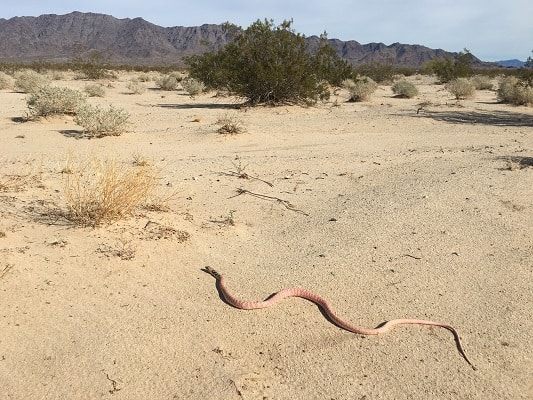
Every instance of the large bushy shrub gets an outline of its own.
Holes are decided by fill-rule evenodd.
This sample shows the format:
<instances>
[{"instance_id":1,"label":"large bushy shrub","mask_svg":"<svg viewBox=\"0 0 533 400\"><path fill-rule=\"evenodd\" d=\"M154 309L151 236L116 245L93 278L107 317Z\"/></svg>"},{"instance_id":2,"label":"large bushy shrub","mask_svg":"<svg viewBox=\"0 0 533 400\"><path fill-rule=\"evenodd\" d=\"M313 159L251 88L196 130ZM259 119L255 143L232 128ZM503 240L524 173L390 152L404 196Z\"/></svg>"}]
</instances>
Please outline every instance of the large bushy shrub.
<instances>
[{"instance_id":1,"label":"large bushy shrub","mask_svg":"<svg viewBox=\"0 0 533 400\"><path fill-rule=\"evenodd\" d=\"M86 101L86 96L82 93L76 90L64 87L46 86L40 88L37 92L30 94L26 101L30 117L45 117L53 115L69 114L73 115L77 113L79 109Z\"/></svg>"},{"instance_id":2,"label":"large bushy shrub","mask_svg":"<svg viewBox=\"0 0 533 400\"><path fill-rule=\"evenodd\" d=\"M324 34L319 45L313 50L309 49L304 36L296 33L291 27L292 21L285 21L276 27L272 20L258 20L246 29L230 25L225 26L233 41L217 51L186 58L191 77L201 81L210 89L227 90L232 94L244 98L252 105L260 104L309 103L329 97L328 83L339 84L351 74L351 69L344 61L340 59L327 43Z\"/></svg>"},{"instance_id":3,"label":"large bushy shrub","mask_svg":"<svg viewBox=\"0 0 533 400\"><path fill-rule=\"evenodd\" d=\"M50 84L50 80L45 76L35 71L31 70L24 70L16 74L14 86L17 91L24 93L35 93L41 88Z\"/></svg>"}]
</instances>

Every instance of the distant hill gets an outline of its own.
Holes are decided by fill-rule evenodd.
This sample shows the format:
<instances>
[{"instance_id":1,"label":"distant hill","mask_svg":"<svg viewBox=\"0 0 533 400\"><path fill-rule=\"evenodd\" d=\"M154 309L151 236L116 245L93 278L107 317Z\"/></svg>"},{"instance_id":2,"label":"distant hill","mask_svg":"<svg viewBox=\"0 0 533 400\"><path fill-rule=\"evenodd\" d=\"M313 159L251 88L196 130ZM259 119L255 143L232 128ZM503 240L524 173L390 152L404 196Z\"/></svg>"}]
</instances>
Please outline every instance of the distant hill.
<instances>
[{"instance_id":1,"label":"distant hill","mask_svg":"<svg viewBox=\"0 0 533 400\"><path fill-rule=\"evenodd\" d=\"M497 61L496 64L502 67L508 68L509 67L518 68L522 68L524 65L526 63L517 59L513 59L511 60L507 60Z\"/></svg>"},{"instance_id":2,"label":"distant hill","mask_svg":"<svg viewBox=\"0 0 533 400\"><path fill-rule=\"evenodd\" d=\"M80 45L86 52L97 49L107 62L115 64L158 65L181 65L184 56L202 53L213 50L227 43L229 38L222 25L209 24L193 27L162 27L148 22L141 18L128 19L118 19L110 15L91 13L74 12L64 15L47 14L36 17L16 17L9 19L0 19L0 61L27 62L42 60L60 62L70 61ZM354 65L358 65L373 62L389 62L395 65L417 68L428 60L457 55L440 49L432 49L424 46L396 43L389 45L378 43L361 44L354 40L346 41L331 38L329 42L339 55ZM307 38L310 47L316 46L320 39L316 36L311 36ZM481 63L477 58L475 63Z\"/></svg>"}]
</instances>

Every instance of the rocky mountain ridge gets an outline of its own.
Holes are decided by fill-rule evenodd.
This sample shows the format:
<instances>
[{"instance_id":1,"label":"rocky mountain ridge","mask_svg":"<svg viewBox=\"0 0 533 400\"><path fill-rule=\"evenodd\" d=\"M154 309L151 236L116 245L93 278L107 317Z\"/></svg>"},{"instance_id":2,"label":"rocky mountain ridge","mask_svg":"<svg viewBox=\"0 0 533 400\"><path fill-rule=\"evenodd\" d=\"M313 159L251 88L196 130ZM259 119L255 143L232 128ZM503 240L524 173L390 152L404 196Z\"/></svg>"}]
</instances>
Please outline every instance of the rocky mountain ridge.
<instances>
[{"instance_id":1,"label":"rocky mountain ridge","mask_svg":"<svg viewBox=\"0 0 533 400\"><path fill-rule=\"evenodd\" d=\"M183 57L212 50L228 42L229 36L222 25L208 24L192 27L162 27L151 23L141 18L119 19L109 15L93 13L72 12L64 15L47 14L36 17L16 17L9 19L0 19L0 61L17 62L47 61L64 62L71 60L80 48L86 52L97 50L106 62L117 64L152 65L181 65ZM389 45L378 43L361 44L355 40L345 41L329 38L329 42L339 55L354 65L377 62L417 68L429 60L455 54L439 49L432 49L424 46L396 43ZM310 46L316 45L320 39L316 36L311 36L306 38Z\"/></svg>"}]
</instances>

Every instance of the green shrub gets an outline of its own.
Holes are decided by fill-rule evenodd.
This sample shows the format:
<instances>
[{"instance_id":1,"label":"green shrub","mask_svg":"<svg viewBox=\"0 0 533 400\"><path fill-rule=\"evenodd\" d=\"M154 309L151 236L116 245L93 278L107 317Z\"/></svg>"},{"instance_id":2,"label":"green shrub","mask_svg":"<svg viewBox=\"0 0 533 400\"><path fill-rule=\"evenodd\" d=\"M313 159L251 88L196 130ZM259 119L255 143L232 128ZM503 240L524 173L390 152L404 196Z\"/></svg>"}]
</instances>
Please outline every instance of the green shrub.
<instances>
[{"instance_id":1,"label":"green shrub","mask_svg":"<svg viewBox=\"0 0 533 400\"><path fill-rule=\"evenodd\" d=\"M30 117L46 117L51 115L72 114L76 114L81 106L86 103L86 98L84 94L76 90L64 87L45 86L29 96L26 101Z\"/></svg>"},{"instance_id":2,"label":"green shrub","mask_svg":"<svg viewBox=\"0 0 533 400\"><path fill-rule=\"evenodd\" d=\"M127 131L127 127L129 124L129 115L126 111L110 106L107 110L97 106L92 106L87 104L80 108L74 120L79 125L83 127L86 134L95 137L114 136L118 136Z\"/></svg>"},{"instance_id":3,"label":"green shrub","mask_svg":"<svg viewBox=\"0 0 533 400\"><path fill-rule=\"evenodd\" d=\"M464 49L464 52L460 52L455 58L450 57L430 60L425 64L423 68L425 71L435 73L438 77L441 83L446 83L458 78L463 78L471 76L473 72L472 66L473 56L468 49Z\"/></svg>"},{"instance_id":4,"label":"green shrub","mask_svg":"<svg viewBox=\"0 0 533 400\"><path fill-rule=\"evenodd\" d=\"M46 77L32 70L26 70L17 74L16 77L14 86L17 91L24 93L34 93L38 91L42 87L46 86L50 84L50 80Z\"/></svg>"},{"instance_id":5,"label":"green shrub","mask_svg":"<svg viewBox=\"0 0 533 400\"><path fill-rule=\"evenodd\" d=\"M474 86L477 90L491 90L493 89L493 85L492 80L489 76L481 75L475 75L471 80Z\"/></svg>"},{"instance_id":6,"label":"green shrub","mask_svg":"<svg viewBox=\"0 0 533 400\"><path fill-rule=\"evenodd\" d=\"M393 84L392 89L393 93L399 97L406 98L413 98L419 94L418 88L412 83L404 79L398 81Z\"/></svg>"},{"instance_id":7,"label":"green shrub","mask_svg":"<svg viewBox=\"0 0 533 400\"><path fill-rule=\"evenodd\" d=\"M5 73L0 71L0 90L11 89L13 84L12 81L11 77Z\"/></svg>"},{"instance_id":8,"label":"green shrub","mask_svg":"<svg viewBox=\"0 0 533 400\"><path fill-rule=\"evenodd\" d=\"M91 97L105 97L106 92L104 87L102 85L96 84L87 84L84 89L84 92L88 94L90 98Z\"/></svg>"},{"instance_id":9,"label":"green shrub","mask_svg":"<svg viewBox=\"0 0 533 400\"><path fill-rule=\"evenodd\" d=\"M447 83L445 87L450 93L454 95L456 99L466 99L473 98L475 94L475 87L473 83L469 80L465 78L458 78Z\"/></svg>"},{"instance_id":10,"label":"green shrub","mask_svg":"<svg viewBox=\"0 0 533 400\"><path fill-rule=\"evenodd\" d=\"M162 76L156 80L156 84L161 90L170 91L176 90L178 86L178 80L175 76L169 75L164 75Z\"/></svg>"},{"instance_id":11,"label":"green shrub","mask_svg":"<svg viewBox=\"0 0 533 400\"><path fill-rule=\"evenodd\" d=\"M343 82L343 87L348 90L349 94L349 100L347 101L353 102L368 101L373 93L377 90L378 86L371 78L365 77L356 79L354 82L352 79L348 79Z\"/></svg>"},{"instance_id":12,"label":"green shrub","mask_svg":"<svg viewBox=\"0 0 533 400\"><path fill-rule=\"evenodd\" d=\"M514 76L509 76L501 79L497 92L498 100L504 103L508 103L516 105L533 105L533 88Z\"/></svg>"},{"instance_id":13,"label":"green shrub","mask_svg":"<svg viewBox=\"0 0 533 400\"><path fill-rule=\"evenodd\" d=\"M181 83L184 90L191 96L195 96L200 94L204 92L206 88L205 84L193 78L186 78L188 79L184 79Z\"/></svg>"},{"instance_id":14,"label":"green shrub","mask_svg":"<svg viewBox=\"0 0 533 400\"><path fill-rule=\"evenodd\" d=\"M310 50L303 36L294 32L291 28L292 21L285 21L276 27L272 20L258 20L246 29L227 24L226 29L232 41L218 51L190 57L185 59L191 77L204 82L209 89L226 90L231 94L245 98L250 105L265 104L276 105L290 103L309 104L329 97L328 83L339 83L351 74L351 68L332 51L324 35L316 48Z\"/></svg>"},{"instance_id":15,"label":"green shrub","mask_svg":"<svg viewBox=\"0 0 533 400\"><path fill-rule=\"evenodd\" d=\"M130 80L127 85L128 90L129 90L134 94L141 94L145 92L146 90L146 88L140 81L136 80Z\"/></svg>"}]
</instances>

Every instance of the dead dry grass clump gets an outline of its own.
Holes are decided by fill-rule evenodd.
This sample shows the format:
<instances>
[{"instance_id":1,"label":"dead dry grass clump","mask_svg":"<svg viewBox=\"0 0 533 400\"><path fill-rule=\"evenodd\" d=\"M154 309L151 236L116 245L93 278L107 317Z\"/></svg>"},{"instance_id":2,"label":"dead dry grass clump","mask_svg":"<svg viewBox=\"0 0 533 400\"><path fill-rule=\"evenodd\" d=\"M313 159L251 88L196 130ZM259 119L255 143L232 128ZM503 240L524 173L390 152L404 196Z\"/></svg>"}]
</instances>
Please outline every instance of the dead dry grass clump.
<instances>
[{"instance_id":1,"label":"dead dry grass clump","mask_svg":"<svg viewBox=\"0 0 533 400\"><path fill-rule=\"evenodd\" d=\"M132 214L151 197L158 183L158 171L151 166L137 167L127 163L120 163L115 160L107 161L94 158L72 167L72 173L66 175L64 187L64 195L67 205L67 218L76 225L92 227L122 219Z\"/></svg>"},{"instance_id":2,"label":"dead dry grass clump","mask_svg":"<svg viewBox=\"0 0 533 400\"><path fill-rule=\"evenodd\" d=\"M235 116L229 115L227 114L222 117L218 119L217 124L220 125L216 132L226 135L232 135L239 134L245 132L242 121Z\"/></svg>"}]
</instances>

